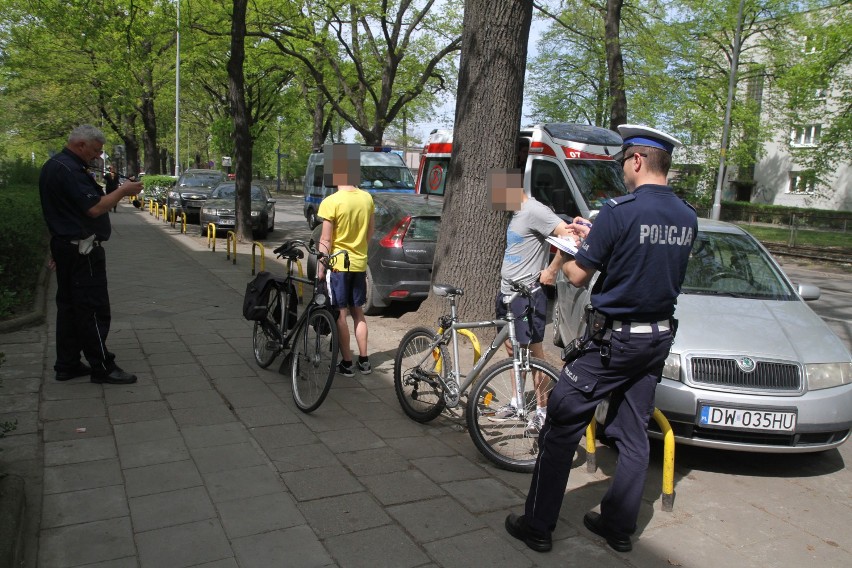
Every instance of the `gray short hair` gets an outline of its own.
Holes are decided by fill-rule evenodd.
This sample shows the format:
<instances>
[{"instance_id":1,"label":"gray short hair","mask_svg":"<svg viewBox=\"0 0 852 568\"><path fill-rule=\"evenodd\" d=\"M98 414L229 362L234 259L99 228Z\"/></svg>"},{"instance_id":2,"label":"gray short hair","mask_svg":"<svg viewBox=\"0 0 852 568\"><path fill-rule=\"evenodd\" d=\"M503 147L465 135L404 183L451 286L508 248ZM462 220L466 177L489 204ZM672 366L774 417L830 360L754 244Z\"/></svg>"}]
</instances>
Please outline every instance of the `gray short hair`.
<instances>
[{"instance_id":1,"label":"gray short hair","mask_svg":"<svg viewBox=\"0 0 852 568\"><path fill-rule=\"evenodd\" d=\"M72 130L69 136L68 141L69 144L76 141L96 141L102 144L106 144L106 139L101 130L92 125L84 124L76 127Z\"/></svg>"}]
</instances>

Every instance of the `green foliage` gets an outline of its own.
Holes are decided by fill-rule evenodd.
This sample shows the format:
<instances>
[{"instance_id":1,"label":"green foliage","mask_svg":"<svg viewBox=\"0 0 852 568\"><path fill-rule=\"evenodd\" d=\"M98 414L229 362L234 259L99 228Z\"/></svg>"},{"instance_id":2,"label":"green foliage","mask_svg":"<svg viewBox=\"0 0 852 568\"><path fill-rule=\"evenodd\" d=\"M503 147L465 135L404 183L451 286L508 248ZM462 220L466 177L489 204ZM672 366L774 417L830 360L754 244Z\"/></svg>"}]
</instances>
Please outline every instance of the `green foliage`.
<instances>
[{"instance_id":1,"label":"green foliage","mask_svg":"<svg viewBox=\"0 0 852 568\"><path fill-rule=\"evenodd\" d=\"M142 177L142 182L145 190L156 187L157 188L170 188L174 186L176 179L174 176L164 175L147 175Z\"/></svg>"},{"instance_id":2,"label":"green foliage","mask_svg":"<svg viewBox=\"0 0 852 568\"><path fill-rule=\"evenodd\" d=\"M819 209L764 204L734 201L736 202L723 201L720 217L722 221L737 222L755 222L780 225L788 225L805 226L818 229L839 231L845 233L852 230L852 212L836 211L830 211Z\"/></svg>"},{"instance_id":3,"label":"green foliage","mask_svg":"<svg viewBox=\"0 0 852 568\"><path fill-rule=\"evenodd\" d=\"M0 218L0 233L3 237L0 241L0 256L3 260L0 270L0 318L11 316L22 310L29 308L33 300L38 278L44 263L47 233L43 220L37 188L31 185L15 185L0 188L0 211L5 212Z\"/></svg>"},{"instance_id":4,"label":"green foliage","mask_svg":"<svg viewBox=\"0 0 852 568\"><path fill-rule=\"evenodd\" d=\"M11 185L26 184L37 185L40 173L40 169L31 163L20 158L14 158L16 159L0 162L0 185Z\"/></svg>"},{"instance_id":5,"label":"green foliage","mask_svg":"<svg viewBox=\"0 0 852 568\"><path fill-rule=\"evenodd\" d=\"M797 228L795 232L795 245L849 250L852 255L852 231L842 232L813 230ZM791 239L791 228L786 228L744 224L742 228L746 230L761 242L770 243L788 243Z\"/></svg>"}]
</instances>

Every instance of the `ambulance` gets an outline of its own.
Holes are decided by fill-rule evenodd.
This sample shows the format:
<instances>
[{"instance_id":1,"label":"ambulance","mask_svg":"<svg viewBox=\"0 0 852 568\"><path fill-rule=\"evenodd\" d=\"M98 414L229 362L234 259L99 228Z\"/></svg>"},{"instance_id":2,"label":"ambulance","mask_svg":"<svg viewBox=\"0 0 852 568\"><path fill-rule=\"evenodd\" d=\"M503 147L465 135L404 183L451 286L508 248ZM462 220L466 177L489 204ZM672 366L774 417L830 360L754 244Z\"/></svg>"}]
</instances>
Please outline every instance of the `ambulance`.
<instances>
[{"instance_id":1,"label":"ambulance","mask_svg":"<svg viewBox=\"0 0 852 568\"><path fill-rule=\"evenodd\" d=\"M622 138L611 130L588 125L565 123L551 123L520 130L517 168L523 168L524 188L526 192L564 218L570 219L578 215L592 219L608 199L626 194L621 165L611 157L621 150ZM452 130L434 130L425 143L415 185L417 193L443 196L452 150Z\"/></svg>"}]
</instances>

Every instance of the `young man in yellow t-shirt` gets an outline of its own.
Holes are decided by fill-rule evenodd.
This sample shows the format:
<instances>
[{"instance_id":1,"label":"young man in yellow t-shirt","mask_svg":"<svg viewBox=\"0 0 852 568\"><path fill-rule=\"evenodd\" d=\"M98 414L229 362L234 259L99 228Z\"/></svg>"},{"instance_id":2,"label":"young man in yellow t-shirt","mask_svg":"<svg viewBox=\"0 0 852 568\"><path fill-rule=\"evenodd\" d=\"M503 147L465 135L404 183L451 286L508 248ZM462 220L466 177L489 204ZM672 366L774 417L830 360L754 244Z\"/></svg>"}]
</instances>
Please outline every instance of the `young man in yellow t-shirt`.
<instances>
[{"instance_id":1,"label":"young man in yellow t-shirt","mask_svg":"<svg viewBox=\"0 0 852 568\"><path fill-rule=\"evenodd\" d=\"M320 204L318 215L323 221L320 243L321 249L333 253L345 249L349 256L349 268L344 268L342 257L338 257L332 267L331 273L326 276L332 304L340 310L337 322L341 359L336 372L349 377L354 376L353 361L347 317L352 315L356 342L359 351L358 368L363 376L372 372L367 352L368 329L363 309L366 299L366 278L368 245L374 231L374 203L371 195L357 187L360 182L360 148L354 144L325 145L325 172L331 172L328 185L337 186L337 192L325 198ZM324 267L320 264L318 268L320 278L324 276Z\"/></svg>"}]
</instances>

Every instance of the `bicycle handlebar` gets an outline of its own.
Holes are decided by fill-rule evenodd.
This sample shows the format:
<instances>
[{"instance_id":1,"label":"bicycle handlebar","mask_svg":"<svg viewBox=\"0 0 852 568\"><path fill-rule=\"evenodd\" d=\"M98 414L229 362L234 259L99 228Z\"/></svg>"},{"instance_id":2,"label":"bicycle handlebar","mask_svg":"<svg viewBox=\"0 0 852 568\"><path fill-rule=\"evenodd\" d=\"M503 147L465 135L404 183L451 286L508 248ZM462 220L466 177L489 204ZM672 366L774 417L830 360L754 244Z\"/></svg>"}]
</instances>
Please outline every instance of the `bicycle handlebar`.
<instances>
[{"instance_id":1,"label":"bicycle handlebar","mask_svg":"<svg viewBox=\"0 0 852 568\"><path fill-rule=\"evenodd\" d=\"M332 254L324 253L316 247L312 238L309 242L297 239L293 239L284 242L272 251L279 257L285 257L292 260L304 258L304 254L301 248L306 249L311 254L317 257L318 262L321 262L327 266L330 260L342 254L344 257L344 268L348 269L350 265L348 251L342 250Z\"/></svg>"}]
</instances>

